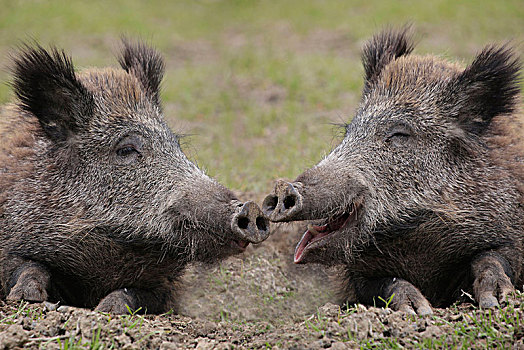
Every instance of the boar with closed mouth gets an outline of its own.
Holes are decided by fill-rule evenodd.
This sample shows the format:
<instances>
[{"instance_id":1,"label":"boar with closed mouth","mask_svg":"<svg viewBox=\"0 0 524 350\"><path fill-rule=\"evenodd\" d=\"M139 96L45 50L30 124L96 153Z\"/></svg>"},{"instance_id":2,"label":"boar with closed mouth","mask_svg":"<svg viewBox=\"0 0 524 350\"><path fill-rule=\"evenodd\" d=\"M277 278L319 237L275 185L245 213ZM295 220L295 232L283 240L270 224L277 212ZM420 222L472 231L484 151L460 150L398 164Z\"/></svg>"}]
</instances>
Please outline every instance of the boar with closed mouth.
<instances>
[{"instance_id":1,"label":"boar with closed mouth","mask_svg":"<svg viewBox=\"0 0 524 350\"><path fill-rule=\"evenodd\" d=\"M58 49L47 50L37 45L25 46L13 58L13 88L18 100L0 109L0 296L9 300L52 301L114 313L126 313L128 309L159 313L172 309L175 301L175 283L190 261L213 262L244 250L249 244L262 242L268 235L268 221L254 202L241 203L231 191L209 177L185 156L180 147L179 136L170 130L163 117L159 90L164 71L164 62L157 52L143 43L123 40L123 48L118 58L121 68L87 69L79 73L75 72L71 59Z\"/></svg>"},{"instance_id":2,"label":"boar with closed mouth","mask_svg":"<svg viewBox=\"0 0 524 350\"><path fill-rule=\"evenodd\" d=\"M407 27L401 30L384 30L365 44L362 56L365 78L361 102L353 119L346 127L343 141L317 165L301 174L293 183L278 181L273 192L264 199L263 211L275 222L306 220L312 221L295 249L295 263L316 263L345 266L343 296L345 301L374 305L393 296L390 307L412 313L427 314L432 312L431 306L444 307L459 299L463 290L472 294L481 307L496 307L516 288L522 288L524 281L524 132L518 87L519 60L508 45L486 46L466 68L432 55L420 56L411 54L413 47Z\"/></svg>"}]
</instances>

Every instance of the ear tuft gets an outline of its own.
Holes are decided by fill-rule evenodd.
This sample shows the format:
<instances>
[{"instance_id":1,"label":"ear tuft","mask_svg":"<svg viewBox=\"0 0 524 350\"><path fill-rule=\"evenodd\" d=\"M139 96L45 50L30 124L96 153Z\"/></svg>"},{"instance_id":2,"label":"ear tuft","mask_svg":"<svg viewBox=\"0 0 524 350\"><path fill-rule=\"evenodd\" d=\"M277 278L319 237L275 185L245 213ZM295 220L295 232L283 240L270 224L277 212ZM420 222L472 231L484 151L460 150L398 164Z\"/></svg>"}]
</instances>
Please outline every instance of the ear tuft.
<instances>
[{"instance_id":1,"label":"ear tuft","mask_svg":"<svg viewBox=\"0 0 524 350\"><path fill-rule=\"evenodd\" d=\"M451 110L465 130L478 134L483 133L495 116L513 113L516 107L519 90L519 72L521 68L520 60L514 52L512 48L507 45L497 46L491 45L484 48L481 53L477 55L473 62L452 82L448 93L456 94L455 99L457 106Z\"/></svg>"},{"instance_id":2,"label":"ear tuft","mask_svg":"<svg viewBox=\"0 0 524 350\"><path fill-rule=\"evenodd\" d=\"M127 72L134 75L139 80L143 87L156 104L160 106L160 86L164 73L165 64L161 55L156 50L142 42L137 41L135 42L123 37L122 40L123 48L121 54L118 58L118 61L122 68Z\"/></svg>"},{"instance_id":3,"label":"ear tuft","mask_svg":"<svg viewBox=\"0 0 524 350\"><path fill-rule=\"evenodd\" d=\"M365 84L364 91L366 92L376 80L385 66L392 61L402 56L410 54L414 48L414 44L411 37L411 25L406 25L398 30L388 28L373 36L364 46L362 54L362 61L365 72Z\"/></svg>"},{"instance_id":4,"label":"ear tuft","mask_svg":"<svg viewBox=\"0 0 524 350\"><path fill-rule=\"evenodd\" d=\"M14 77L12 84L15 93L19 100L21 108L31 113L37 117L43 129L49 137L55 141L64 141L70 134L75 132L92 116L94 103L92 95L88 91L76 78L72 61L63 51L53 47L49 52L36 43L34 47L23 45L19 54L13 57L13 64L12 73Z\"/></svg>"}]
</instances>

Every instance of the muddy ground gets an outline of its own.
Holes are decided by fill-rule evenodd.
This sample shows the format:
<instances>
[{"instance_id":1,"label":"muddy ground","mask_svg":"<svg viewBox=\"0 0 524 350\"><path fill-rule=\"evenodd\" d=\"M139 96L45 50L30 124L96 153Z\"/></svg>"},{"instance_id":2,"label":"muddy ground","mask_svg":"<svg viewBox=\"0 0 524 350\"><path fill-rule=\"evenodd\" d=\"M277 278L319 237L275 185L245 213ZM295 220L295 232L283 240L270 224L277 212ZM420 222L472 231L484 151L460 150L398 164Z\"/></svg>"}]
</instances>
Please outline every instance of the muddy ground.
<instances>
[{"instance_id":1,"label":"muddy ground","mask_svg":"<svg viewBox=\"0 0 524 350\"><path fill-rule=\"evenodd\" d=\"M292 264L292 251L302 227L298 224L274 226L274 235L264 244L250 248L241 256L231 258L216 266L196 265L189 268L184 278L178 311L159 316L147 315L113 316L63 305L18 303L8 304L0 301L0 349L14 349L18 348L77 349L135 348L160 349L194 348L199 349L258 349L265 348L281 349L412 348L503 348L524 349L524 298L519 294L511 305L498 310L480 310L470 303L461 303L447 309L436 309L433 317L417 317L388 309L358 305L340 308L336 303L334 276L337 269L327 270L318 266L298 266Z\"/></svg>"}]
</instances>

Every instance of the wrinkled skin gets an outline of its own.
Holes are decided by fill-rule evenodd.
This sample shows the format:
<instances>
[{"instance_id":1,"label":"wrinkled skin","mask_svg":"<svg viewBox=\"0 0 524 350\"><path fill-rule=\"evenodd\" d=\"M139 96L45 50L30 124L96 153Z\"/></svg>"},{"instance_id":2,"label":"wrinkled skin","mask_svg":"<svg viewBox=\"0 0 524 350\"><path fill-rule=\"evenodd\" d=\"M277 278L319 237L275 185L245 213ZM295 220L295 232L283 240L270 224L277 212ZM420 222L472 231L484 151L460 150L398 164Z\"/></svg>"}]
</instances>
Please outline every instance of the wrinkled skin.
<instances>
[{"instance_id":1,"label":"wrinkled skin","mask_svg":"<svg viewBox=\"0 0 524 350\"><path fill-rule=\"evenodd\" d=\"M264 199L263 209L273 222L307 220L311 221L295 252L295 262L345 266L343 301L378 305L392 296L390 307L422 315L431 313L431 305L441 307L456 301L463 291L472 293L481 307L493 307L504 301L514 290L514 286L522 287L524 282L523 263L524 220L523 195L524 118L518 112L518 60L508 47L486 47L467 68L430 56L410 55L413 48L406 31L386 30L370 40L364 48L363 61L366 74L362 100L354 118L347 126L344 139L325 159L299 176L294 182L278 181L273 192Z\"/></svg>"},{"instance_id":2,"label":"wrinkled skin","mask_svg":"<svg viewBox=\"0 0 524 350\"><path fill-rule=\"evenodd\" d=\"M18 101L1 109L0 132L2 143L0 150L0 276L2 287L0 295L10 300L51 301L116 313L127 313L128 308L160 314L174 307L176 299L175 283L189 261L212 262L243 251L249 243L259 243L268 237L268 222L256 204L240 202L233 193L206 175L182 153L178 136L169 129L163 118L158 89L163 75L163 61L157 52L143 44L125 41L119 61L122 68L90 69L75 74L70 59L60 51L26 47L14 60L13 85Z\"/></svg>"}]
</instances>

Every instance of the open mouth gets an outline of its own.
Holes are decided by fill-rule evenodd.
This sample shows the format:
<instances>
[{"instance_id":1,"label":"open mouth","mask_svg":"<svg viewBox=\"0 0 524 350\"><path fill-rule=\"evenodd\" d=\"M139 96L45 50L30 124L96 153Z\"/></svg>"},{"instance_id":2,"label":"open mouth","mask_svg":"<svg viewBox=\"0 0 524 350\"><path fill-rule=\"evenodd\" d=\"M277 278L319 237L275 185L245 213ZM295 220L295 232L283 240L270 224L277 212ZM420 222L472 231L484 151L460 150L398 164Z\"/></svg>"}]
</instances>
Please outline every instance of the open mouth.
<instances>
[{"instance_id":1,"label":"open mouth","mask_svg":"<svg viewBox=\"0 0 524 350\"><path fill-rule=\"evenodd\" d=\"M250 242L243 240L232 240L231 242L231 246L235 249L239 250L242 252L244 252L248 246Z\"/></svg>"},{"instance_id":2,"label":"open mouth","mask_svg":"<svg viewBox=\"0 0 524 350\"><path fill-rule=\"evenodd\" d=\"M350 222L354 222L357 217L357 209L355 204L352 202L348 210L342 214L327 220L327 223L323 225L308 224L308 228L302 237L295 250L294 259L294 263L301 263L305 252L318 242L325 240L329 236L347 226Z\"/></svg>"}]
</instances>

